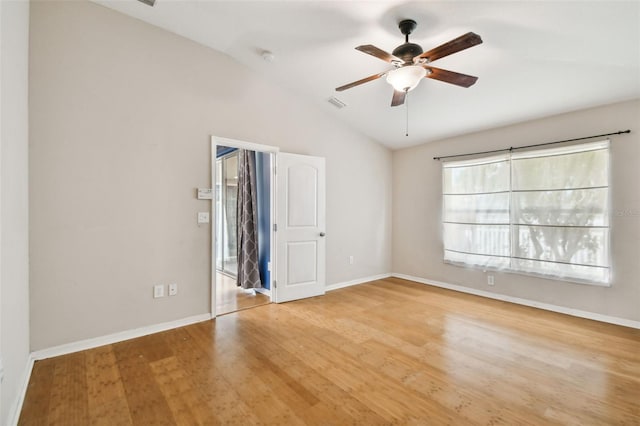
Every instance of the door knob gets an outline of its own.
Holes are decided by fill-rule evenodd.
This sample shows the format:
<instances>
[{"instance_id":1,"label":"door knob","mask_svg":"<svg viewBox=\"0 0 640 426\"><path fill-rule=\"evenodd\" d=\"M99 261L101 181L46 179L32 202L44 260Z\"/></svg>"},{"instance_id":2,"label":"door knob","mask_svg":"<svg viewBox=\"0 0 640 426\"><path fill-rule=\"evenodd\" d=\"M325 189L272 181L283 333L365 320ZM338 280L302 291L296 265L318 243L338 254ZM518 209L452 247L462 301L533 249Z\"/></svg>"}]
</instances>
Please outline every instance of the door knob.
<instances>
[{"instance_id":1,"label":"door knob","mask_svg":"<svg viewBox=\"0 0 640 426\"><path fill-rule=\"evenodd\" d=\"M326 235L325 232L320 232L319 236L320 234L320 237L324 237Z\"/></svg>"}]
</instances>

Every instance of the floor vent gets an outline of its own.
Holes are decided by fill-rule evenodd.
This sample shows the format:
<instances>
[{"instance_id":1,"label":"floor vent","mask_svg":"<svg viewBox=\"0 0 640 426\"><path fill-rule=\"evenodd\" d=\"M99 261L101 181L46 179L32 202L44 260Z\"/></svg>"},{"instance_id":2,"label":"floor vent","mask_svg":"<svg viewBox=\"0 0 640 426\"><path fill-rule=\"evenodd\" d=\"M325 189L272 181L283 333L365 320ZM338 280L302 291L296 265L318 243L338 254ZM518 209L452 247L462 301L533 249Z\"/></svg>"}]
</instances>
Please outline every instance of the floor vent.
<instances>
[{"instance_id":1,"label":"floor vent","mask_svg":"<svg viewBox=\"0 0 640 426\"><path fill-rule=\"evenodd\" d=\"M334 106L339 109L343 108L347 106L347 104L335 97L330 97L332 98L328 99L328 102Z\"/></svg>"}]
</instances>

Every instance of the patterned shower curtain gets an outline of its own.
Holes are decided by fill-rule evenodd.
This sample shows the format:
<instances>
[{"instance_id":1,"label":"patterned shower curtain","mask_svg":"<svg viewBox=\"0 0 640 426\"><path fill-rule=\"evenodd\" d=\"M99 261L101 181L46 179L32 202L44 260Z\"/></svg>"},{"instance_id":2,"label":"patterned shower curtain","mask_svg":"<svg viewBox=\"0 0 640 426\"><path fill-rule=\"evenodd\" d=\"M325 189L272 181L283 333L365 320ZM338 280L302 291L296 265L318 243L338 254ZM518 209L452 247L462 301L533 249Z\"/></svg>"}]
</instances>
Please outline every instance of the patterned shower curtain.
<instances>
[{"instance_id":1,"label":"patterned shower curtain","mask_svg":"<svg viewBox=\"0 0 640 426\"><path fill-rule=\"evenodd\" d=\"M254 151L240 149L238 155L238 185L237 208L237 257L238 261L237 284L245 289L262 288L259 271L259 262L257 228L258 227L257 214L256 165L256 157Z\"/></svg>"}]
</instances>

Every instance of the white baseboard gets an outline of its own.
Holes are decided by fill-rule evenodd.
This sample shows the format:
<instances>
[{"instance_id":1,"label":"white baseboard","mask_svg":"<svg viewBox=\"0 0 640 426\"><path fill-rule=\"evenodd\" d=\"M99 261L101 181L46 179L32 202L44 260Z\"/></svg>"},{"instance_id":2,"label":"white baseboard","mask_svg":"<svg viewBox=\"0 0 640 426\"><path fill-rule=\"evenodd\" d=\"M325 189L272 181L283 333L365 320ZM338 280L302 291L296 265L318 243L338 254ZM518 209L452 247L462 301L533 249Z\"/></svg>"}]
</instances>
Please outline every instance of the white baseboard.
<instances>
[{"instance_id":1,"label":"white baseboard","mask_svg":"<svg viewBox=\"0 0 640 426\"><path fill-rule=\"evenodd\" d=\"M379 275L361 278L349 281L341 282L325 286L325 291L331 291L351 286L365 283L377 280L388 278L392 276L392 274L381 274Z\"/></svg>"},{"instance_id":2,"label":"white baseboard","mask_svg":"<svg viewBox=\"0 0 640 426\"><path fill-rule=\"evenodd\" d=\"M177 320L120 332L61 345L33 352L31 355L34 360L40 360L94 348L131 339L192 324L212 319L211 314L202 314Z\"/></svg>"},{"instance_id":3,"label":"white baseboard","mask_svg":"<svg viewBox=\"0 0 640 426\"><path fill-rule=\"evenodd\" d=\"M392 273L391 276L424 284L493 299L522 305L555 312L569 315L633 328L640 329L640 321L635 321L627 319L616 317L555 305L530 300L476 289L458 285L397 273Z\"/></svg>"},{"instance_id":4,"label":"white baseboard","mask_svg":"<svg viewBox=\"0 0 640 426\"><path fill-rule=\"evenodd\" d=\"M8 421L7 426L16 426L18 423L24 401L26 394L32 371L34 363L34 359L31 353L27 360L27 364L22 375L19 388L19 392L13 404L9 410Z\"/></svg>"}]
</instances>

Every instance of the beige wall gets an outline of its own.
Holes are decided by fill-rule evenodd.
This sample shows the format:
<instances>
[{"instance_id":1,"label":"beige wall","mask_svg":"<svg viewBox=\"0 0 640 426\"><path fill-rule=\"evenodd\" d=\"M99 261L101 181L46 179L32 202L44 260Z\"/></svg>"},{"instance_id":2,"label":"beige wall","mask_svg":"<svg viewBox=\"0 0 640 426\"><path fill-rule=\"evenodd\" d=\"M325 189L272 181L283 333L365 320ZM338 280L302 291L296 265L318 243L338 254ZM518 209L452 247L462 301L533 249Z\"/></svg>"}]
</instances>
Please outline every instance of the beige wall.
<instances>
[{"instance_id":1,"label":"beige wall","mask_svg":"<svg viewBox=\"0 0 640 426\"><path fill-rule=\"evenodd\" d=\"M223 54L95 4L83 2L37 2L32 4L30 52L30 193L32 344L34 350L210 312L210 227L196 225L196 212L207 210L208 202L195 199L194 188L210 186L210 134L279 147L284 151L327 157L327 284L333 284L391 271L391 151L345 128L295 96L272 85ZM180 296L153 300L152 285L179 282ZM348 255L354 255L356 263L349 266Z\"/></svg>"},{"instance_id":2,"label":"beige wall","mask_svg":"<svg viewBox=\"0 0 640 426\"><path fill-rule=\"evenodd\" d=\"M0 1L0 203L0 354L4 368L4 378L0 386L0 425L9 424L15 412L27 371L29 351L29 302L28 249L28 83L27 75L28 62L29 1Z\"/></svg>"},{"instance_id":3,"label":"beige wall","mask_svg":"<svg viewBox=\"0 0 640 426\"><path fill-rule=\"evenodd\" d=\"M636 321L640 320L640 193L638 189L640 182L640 101L636 100L557 116L440 141L394 152L393 157L393 225L392 268L394 272L500 294ZM612 233L613 285L608 288L549 280L508 273L495 273L495 287L487 286L486 274L480 270L457 267L443 263L441 223L441 163L432 157L504 148L606 133L631 128L632 134L612 137Z\"/></svg>"}]
</instances>

